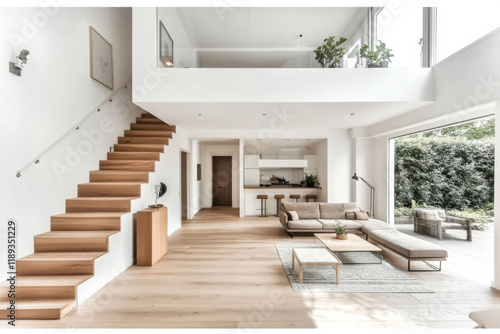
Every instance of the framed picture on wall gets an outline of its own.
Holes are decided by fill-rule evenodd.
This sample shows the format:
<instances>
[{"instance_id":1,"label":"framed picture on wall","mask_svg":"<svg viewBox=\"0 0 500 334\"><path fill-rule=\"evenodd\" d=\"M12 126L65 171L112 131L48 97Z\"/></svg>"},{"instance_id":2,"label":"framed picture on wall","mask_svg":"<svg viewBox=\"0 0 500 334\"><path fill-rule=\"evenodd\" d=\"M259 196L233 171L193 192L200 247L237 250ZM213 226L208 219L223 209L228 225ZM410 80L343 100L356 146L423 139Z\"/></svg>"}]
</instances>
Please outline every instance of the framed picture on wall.
<instances>
[{"instance_id":1,"label":"framed picture on wall","mask_svg":"<svg viewBox=\"0 0 500 334\"><path fill-rule=\"evenodd\" d=\"M174 46L173 41L166 29L162 21L160 21L159 42L159 58L164 67L174 67Z\"/></svg>"},{"instance_id":2,"label":"framed picture on wall","mask_svg":"<svg viewBox=\"0 0 500 334\"><path fill-rule=\"evenodd\" d=\"M200 181L201 179L201 164L197 164L197 181Z\"/></svg>"},{"instance_id":3,"label":"framed picture on wall","mask_svg":"<svg viewBox=\"0 0 500 334\"><path fill-rule=\"evenodd\" d=\"M112 45L103 38L92 26L89 27L90 43L90 74L91 78L102 84L112 90L114 89L113 66L113 62Z\"/></svg>"}]
</instances>

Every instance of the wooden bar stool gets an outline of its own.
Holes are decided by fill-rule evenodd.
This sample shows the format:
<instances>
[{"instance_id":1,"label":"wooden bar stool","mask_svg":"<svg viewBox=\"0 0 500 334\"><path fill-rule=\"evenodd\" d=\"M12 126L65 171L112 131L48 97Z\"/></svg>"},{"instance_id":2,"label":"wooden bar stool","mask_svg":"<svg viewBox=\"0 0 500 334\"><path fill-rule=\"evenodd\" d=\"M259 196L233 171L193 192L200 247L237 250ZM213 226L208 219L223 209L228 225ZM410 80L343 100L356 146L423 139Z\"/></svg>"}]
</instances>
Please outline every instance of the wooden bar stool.
<instances>
[{"instance_id":1,"label":"wooden bar stool","mask_svg":"<svg viewBox=\"0 0 500 334\"><path fill-rule=\"evenodd\" d=\"M260 217L267 217L267 203L268 195L257 195L257 199L260 199L261 201L261 206L260 210L261 212Z\"/></svg>"},{"instance_id":2,"label":"wooden bar stool","mask_svg":"<svg viewBox=\"0 0 500 334\"><path fill-rule=\"evenodd\" d=\"M295 202L299 202L298 201L301 197L301 195L295 194L291 194L290 197L291 199L295 199Z\"/></svg>"},{"instance_id":3,"label":"wooden bar stool","mask_svg":"<svg viewBox=\"0 0 500 334\"><path fill-rule=\"evenodd\" d=\"M307 194L305 197L308 203L309 202L310 202L311 199L313 203L314 202L315 202L318 196L313 194Z\"/></svg>"},{"instance_id":4,"label":"wooden bar stool","mask_svg":"<svg viewBox=\"0 0 500 334\"><path fill-rule=\"evenodd\" d=\"M285 195L281 194L277 194L273 197L277 200L277 206L276 215L278 218L280 213L281 207L281 200L285 198Z\"/></svg>"}]
</instances>

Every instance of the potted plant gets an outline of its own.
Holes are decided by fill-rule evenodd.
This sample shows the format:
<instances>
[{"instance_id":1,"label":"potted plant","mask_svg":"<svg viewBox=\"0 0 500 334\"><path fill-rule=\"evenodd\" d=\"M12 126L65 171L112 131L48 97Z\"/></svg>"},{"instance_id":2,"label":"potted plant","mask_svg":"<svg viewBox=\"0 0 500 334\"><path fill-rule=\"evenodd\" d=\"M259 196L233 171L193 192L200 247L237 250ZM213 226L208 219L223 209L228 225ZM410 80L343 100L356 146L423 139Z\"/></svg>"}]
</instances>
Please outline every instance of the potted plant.
<instances>
[{"instance_id":1,"label":"potted plant","mask_svg":"<svg viewBox=\"0 0 500 334\"><path fill-rule=\"evenodd\" d=\"M305 180L307 188L308 187L314 187L316 182L317 182L317 175L310 174L309 176L306 172L305 176Z\"/></svg>"},{"instance_id":2,"label":"potted plant","mask_svg":"<svg viewBox=\"0 0 500 334\"><path fill-rule=\"evenodd\" d=\"M394 56L392 53L392 49L387 48L386 44L379 40L379 44L376 46L375 51L368 51L368 45L363 44L360 49L360 57L367 59L367 65L369 68L384 67L384 68L388 67L388 62L392 62L390 58Z\"/></svg>"},{"instance_id":3,"label":"potted plant","mask_svg":"<svg viewBox=\"0 0 500 334\"><path fill-rule=\"evenodd\" d=\"M323 45L317 47L315 51L314 51L316 55L315 59L320 63L323 68L327 67L330 68L336 67L340 67L340 63L347 50L345 47L343 48L339 46L347 40L345 37L340 37L338 41L335 41L335 36L330 36L324 40Z\"/></svg>"},{"instance_id":4,"label":"potted plant","mask_svg":"<svg viewBox=\"0 0 500 334\"><path fill-rule=\"evenodd\" d=\"M346 226L348 225L344 224L338 223L335 228L336 236L337 239L347 240L347 231Z\"/></svg>"}]
</instances>

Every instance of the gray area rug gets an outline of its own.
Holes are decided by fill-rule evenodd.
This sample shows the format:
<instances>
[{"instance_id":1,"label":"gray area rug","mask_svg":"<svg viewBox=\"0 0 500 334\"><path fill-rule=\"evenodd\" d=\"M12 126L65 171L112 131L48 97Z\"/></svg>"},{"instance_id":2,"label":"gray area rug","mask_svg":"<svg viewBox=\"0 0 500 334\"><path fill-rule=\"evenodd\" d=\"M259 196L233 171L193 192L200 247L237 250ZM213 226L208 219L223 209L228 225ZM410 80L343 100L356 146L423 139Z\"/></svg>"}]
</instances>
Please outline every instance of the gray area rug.
<instances>
[{"instance_id":1,"label":"gray area rug","mask_svg":"<svg viewBox=\"0 0 500 334\"><path fill-rule=\"evenodd\" d=\"M292 288L296 292L338 292L389 293L430 293L435 292L428 288L408 272L398 269L384 259L381 265L377 256L372 253L343 253L338 256L343 263L340 267L340 285L336 285L336 278L335 269L330 266L303 266L303 284L298 283L298 267L296 262L295 270L292 270L292 248L324 248L324 245L320 243L284 243L275 245L283 266ZM370 264L348 264L346 263L367 262Z\"/></svg>"}]
</instances>

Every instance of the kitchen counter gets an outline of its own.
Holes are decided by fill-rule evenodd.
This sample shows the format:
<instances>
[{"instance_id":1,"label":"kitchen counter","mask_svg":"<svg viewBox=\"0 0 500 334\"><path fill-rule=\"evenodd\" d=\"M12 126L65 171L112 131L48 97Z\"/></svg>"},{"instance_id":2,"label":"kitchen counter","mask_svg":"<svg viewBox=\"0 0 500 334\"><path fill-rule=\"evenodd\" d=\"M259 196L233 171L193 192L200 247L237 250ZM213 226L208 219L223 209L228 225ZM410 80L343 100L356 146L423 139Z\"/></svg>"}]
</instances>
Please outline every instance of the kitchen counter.
<instances>
[{"instance_id":1,"label":"kitchen counter","mask_svg":"<svg viewBox=\"0 0 500 334\"><path fill-rule=\"evenodd\" d=\"M295 200L290 198L290 195L300 195L301 197L297 202L306 202L306 195L317 195L318 197L317 202L325 201L326 191L319 187L306 187L286 185L275 185L270 187L258 186L244 186L244 209L243 211L245 216L256 216L260 214L260 202L257 198L258 195L268 195L267 206L267 214L272 215L276 214L277 208L277 200L273 197L276 195L284 195L282 202L294 202Z\"/></svg>"}]
</instances>

